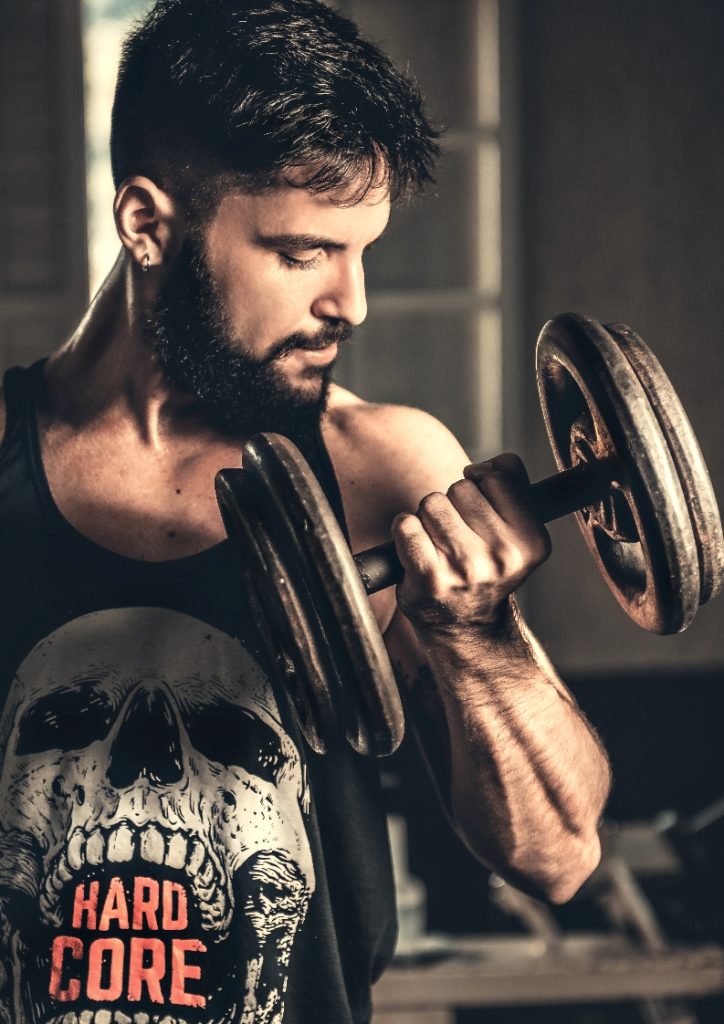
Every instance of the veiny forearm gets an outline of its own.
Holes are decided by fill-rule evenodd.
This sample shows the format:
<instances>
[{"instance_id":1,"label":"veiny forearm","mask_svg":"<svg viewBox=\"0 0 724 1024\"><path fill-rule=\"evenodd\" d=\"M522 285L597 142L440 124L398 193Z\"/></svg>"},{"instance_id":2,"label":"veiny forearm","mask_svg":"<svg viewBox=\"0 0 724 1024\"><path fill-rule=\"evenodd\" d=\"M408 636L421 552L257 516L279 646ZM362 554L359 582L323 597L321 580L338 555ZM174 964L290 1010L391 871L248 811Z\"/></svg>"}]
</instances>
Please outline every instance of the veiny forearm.
<instances>
[{"instance_id":1,"label":"veiny forearm","mask_svg":"<svg viewBox=\"0 0 724 1024\"><path fill-rule=\"evenodd\" d=\"M443 705L449 735L450 809L459 831L476 854L513 881L560 901L571 896L594 868L599 856L597 825L608 794L610 778L607 759L596 736L537 644L514 611L503 629L494 636L437 632L433 640L420 636Z\"/></svg>"}]
</instances>

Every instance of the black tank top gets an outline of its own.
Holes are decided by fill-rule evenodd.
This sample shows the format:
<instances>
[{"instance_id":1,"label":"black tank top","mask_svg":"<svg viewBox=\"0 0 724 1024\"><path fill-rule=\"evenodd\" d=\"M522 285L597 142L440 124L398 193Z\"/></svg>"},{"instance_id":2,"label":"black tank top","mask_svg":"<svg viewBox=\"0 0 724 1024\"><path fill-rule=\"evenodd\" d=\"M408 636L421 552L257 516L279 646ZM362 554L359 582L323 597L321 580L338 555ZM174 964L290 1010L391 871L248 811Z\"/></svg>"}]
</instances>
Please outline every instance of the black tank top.
<instances>
[{"instance_id":1,"label":"black tank top","mask_svg":"<svg viewBox=\"0 0 724 1024\"><path fill-rule=\"evenodd\" d=\"M395 933L393 885L377 766L341 742L321 758L306 747L267 666L227 541L190 557L154 563L127 558L96 545L67 522L54 503L42 465L35 411L43 364L13 369L5 375L6 433L0 452L0 563L3 573L0 648L0 1019L45 1024L50 1021L215 1024L355 1024L370 1019L369 986L391 956ZM343 525L342 499L320 434L305 452Z\"/></svg>"}]
</instances>

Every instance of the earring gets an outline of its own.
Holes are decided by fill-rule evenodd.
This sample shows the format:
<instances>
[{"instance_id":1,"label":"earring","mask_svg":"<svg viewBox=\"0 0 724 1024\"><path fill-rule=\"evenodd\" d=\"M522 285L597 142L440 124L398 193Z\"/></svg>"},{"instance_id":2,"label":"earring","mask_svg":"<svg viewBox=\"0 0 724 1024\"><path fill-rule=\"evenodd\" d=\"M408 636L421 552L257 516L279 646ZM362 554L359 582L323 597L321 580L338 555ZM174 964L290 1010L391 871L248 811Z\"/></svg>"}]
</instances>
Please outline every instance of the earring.
<instances>
[{"instance_id":1,"label":"earring","mask_svg":"<svg viewBox=\"0 0 724 1024\"><path fill-rule=\"evenodd\" d=\"M150 262L150 256L147 252L144 257L143 268L143 272L146 273L150 270L151 263Z\"/></svg>"}]
</instances>

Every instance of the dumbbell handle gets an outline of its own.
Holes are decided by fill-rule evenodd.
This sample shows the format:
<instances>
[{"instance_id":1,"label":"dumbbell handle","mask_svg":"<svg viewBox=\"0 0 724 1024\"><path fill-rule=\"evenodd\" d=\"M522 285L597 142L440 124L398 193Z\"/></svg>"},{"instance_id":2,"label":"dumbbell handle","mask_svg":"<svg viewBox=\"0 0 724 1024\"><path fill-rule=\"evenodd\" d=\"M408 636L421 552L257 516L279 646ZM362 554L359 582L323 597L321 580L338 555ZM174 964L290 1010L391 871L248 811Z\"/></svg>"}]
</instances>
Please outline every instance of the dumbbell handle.
<instances>
[{"instance_id":1,"label":"dumbbell handle","mask_svg":"<svg viewBox=\"0 0 724 1024\"><path fill-rule=\"evenodd\" d=\"M608 492L620 466L616 459L603 459L582 464L540 480L531 486L531 502L533 510L542 522L546 523L601 501ZM353 555L360 574L366 591L370 595L400 582L404 573L393 542L389 542Z\"/></svg>"}]
</instances>

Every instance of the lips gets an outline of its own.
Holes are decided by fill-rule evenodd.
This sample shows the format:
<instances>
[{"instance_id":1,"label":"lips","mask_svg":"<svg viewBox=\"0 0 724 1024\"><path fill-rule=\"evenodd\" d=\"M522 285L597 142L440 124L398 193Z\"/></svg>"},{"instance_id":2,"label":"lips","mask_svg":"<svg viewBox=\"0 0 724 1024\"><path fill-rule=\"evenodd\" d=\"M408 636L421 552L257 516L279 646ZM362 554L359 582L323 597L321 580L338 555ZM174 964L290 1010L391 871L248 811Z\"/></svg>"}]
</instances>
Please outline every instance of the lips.
<instances>
[{"instance_id":1,"label":"lips","mask_svg":"<svg viewBox=\"0 0 724 1024\"><path fill-rule=\"evenodd\" d=\"M312 352L319 352L327 349L334 345L338 344L339 340L337 337L329 338L326 337L295 346L303 351Z\"/></svg>"},{"instance_id":2,"label":"lips","mask_svg":"<svg viewBox=\"0 0 724 1024\"><path fill-rule=\"evenodd\" d=\"M194 899L203 930L213 933L214 941L221 941L226 937L233 910L228 880L220 873L203 839L195 834L178 829L170 830L153 823L139 828L126 820L110 828L96 828L89 832L79 827L72 832L65 846L51 864L40 895L40 909L46 924L59 926L63 923L60 902L66 886L91 867L122 865L135 860L180 871L187 876L189 889Z\"/></svg>"}]
</instances>

